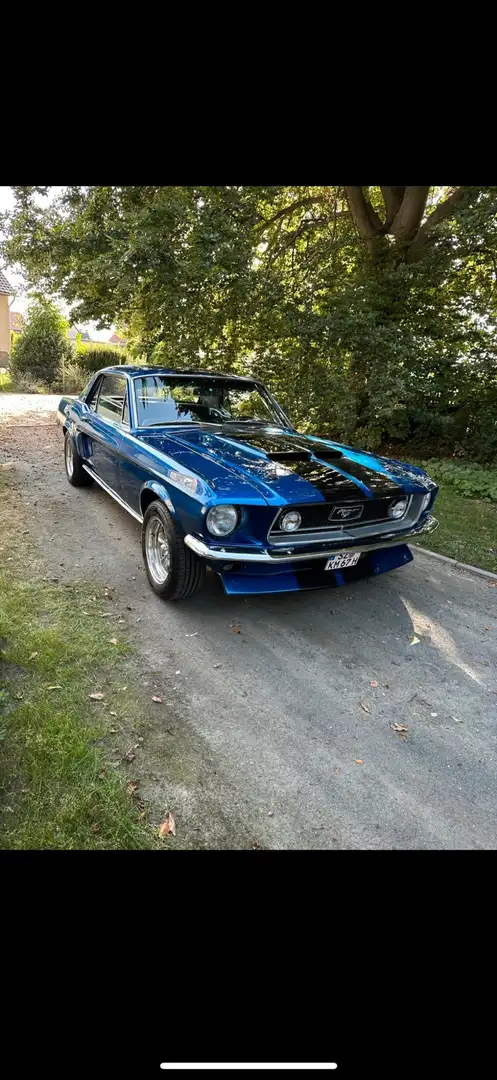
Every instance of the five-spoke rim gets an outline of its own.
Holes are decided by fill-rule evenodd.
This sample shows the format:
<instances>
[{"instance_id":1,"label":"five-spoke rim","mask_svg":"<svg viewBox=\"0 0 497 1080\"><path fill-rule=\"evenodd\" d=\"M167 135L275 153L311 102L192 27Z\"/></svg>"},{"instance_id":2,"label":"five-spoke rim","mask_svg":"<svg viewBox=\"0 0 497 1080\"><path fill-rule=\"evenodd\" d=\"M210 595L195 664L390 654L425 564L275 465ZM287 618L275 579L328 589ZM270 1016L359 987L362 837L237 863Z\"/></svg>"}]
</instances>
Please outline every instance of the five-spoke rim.
<instances>
[{"instance_id":1,"label":"five-spoke rim","mask_svg":"<svg viewBox=\"0 0 497 1080\"><path fill-rule=\"evenodd\" d=\"M171 572L171 547L162 520L157 516L153 516L147 521L145 531L145 549L148 568L153 579L157 584L162 585L166 582Z\"/></svg>"},{"instance_id":2,"label":"five-spoke rim","mask_svg":"<svg viewBox=\"0 0 497 1080\"><path fill-rule=\"evenodd\" d=\"M65 445L65 459L67 472L69 477L72 477L74 469L74 465L73 448L71 436L67 435Z\"/></svg>"}]
</instances>

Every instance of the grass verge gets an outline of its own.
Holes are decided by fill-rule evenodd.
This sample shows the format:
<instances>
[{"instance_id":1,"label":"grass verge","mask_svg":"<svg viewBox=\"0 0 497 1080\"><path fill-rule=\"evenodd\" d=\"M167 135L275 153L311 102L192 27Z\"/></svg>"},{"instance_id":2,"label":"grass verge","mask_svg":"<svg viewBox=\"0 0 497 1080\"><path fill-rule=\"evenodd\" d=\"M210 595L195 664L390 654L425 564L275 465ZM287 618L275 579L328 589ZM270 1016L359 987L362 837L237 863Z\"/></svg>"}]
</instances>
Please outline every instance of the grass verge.
<instances>
[{"instance_id":1,"label":"grass verge","mask_svg":"<svg viewBox=\"0 0 497 1080\"><path fill-rule=\"evenodd\" d=\"M430 537L420 539L420 545L462 562L477 566L490 571L497 572L497 504L463 496L447 483L442 482L433 512L440 523L439 529Z\"/></svg>"},{"instance_id":2,"label":"grass verge","mask_svg":"<svg viewBox=\"0 0 497 1080\"><path fill-rule=\"evenodd\" d=\"M4 474L0 471L1 503L0 640L2 676L0 682L0 847L21 849L46 848L69 849L151 848L159 846L151 828L142 819L143 812L126 786L126 779L113 759L112 734L115 723L105 702L112 701L113 711L126 710L125 687L120 687L127 648L114 619L98 617L105 613L104 596L96 597L91 587L83 584L55 585L43 580L34 551L22 533L22 520ZM103 692L103 699L91 700L90 693ZM118 644L110 643L115 634Z\"/></svg>"}]
</instances>

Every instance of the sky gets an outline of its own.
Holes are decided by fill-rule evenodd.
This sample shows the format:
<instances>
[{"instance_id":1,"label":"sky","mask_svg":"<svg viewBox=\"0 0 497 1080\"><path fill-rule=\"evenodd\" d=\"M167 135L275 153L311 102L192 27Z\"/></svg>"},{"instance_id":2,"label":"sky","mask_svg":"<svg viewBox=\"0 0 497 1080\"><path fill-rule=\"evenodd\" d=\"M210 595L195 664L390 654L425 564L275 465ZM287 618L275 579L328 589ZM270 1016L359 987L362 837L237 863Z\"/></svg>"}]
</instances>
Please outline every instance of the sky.
<instances>
[{"instance_id":1,"label":"sky","mask_svg":"<svg viewBox=\"0 0 497 1080\"><path fill-rule=\"evenodd\" d=\"M0 263L0 267L6 275L10 283L16 291L15 299L9 301L11 310L26 313L29 301L26 291L26 285L22 275L16 272L10 267ZM114 326L98 331L94 323L78 323L79 329L88 331L92 340L107 342L114 331ZM14 209L14 199L11 188L7 186L0 186L0 213ZM67 304L60 300L59 307L70 320L70 311ZM51 190L54 195L61 191L61 187L53 187Z\"/></svg>"}]
</instances>

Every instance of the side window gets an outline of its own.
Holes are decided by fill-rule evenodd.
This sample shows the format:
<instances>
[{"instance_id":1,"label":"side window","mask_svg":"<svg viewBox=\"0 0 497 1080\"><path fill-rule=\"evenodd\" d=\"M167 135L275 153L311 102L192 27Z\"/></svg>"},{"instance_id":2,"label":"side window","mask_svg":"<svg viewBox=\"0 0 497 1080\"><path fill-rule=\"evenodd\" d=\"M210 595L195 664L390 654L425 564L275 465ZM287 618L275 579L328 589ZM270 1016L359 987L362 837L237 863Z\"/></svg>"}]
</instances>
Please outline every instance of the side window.
<instances>
[{"instance_id":1,"label":"side window","mask_svg":"<svg viewBox=\"0 0 497 1080\"><path fill-rule=\"evenodd\" d=\"M104 418L116 421L121 421L123 410L124 399L126 390L126 379L120 376L114 375L106 375L102 377L102 382L97 404L96 412Z\"/></svg>"},{"instance_id":2,"label":"side window","mask_svg":"<svg viewBox=\"0 0 497 1080\"><path fill-rule=\"evenodd\" d=\"M129 426L129 416L128 393L128 388L126 386L122 418L123 423Z\"/></svg>"},{"instance_id":3,"label":"side window","mask_svg":"<svg viewBox=\"0 0 497 1080\"><path fill-rule=\"evenodd\" d=\"M97 378L94 383L90 391L89 395L85 398L87 406L91 409L91 411L95 412L99 389L102 382L102 378Z\"/></svg>"}]
</instances>

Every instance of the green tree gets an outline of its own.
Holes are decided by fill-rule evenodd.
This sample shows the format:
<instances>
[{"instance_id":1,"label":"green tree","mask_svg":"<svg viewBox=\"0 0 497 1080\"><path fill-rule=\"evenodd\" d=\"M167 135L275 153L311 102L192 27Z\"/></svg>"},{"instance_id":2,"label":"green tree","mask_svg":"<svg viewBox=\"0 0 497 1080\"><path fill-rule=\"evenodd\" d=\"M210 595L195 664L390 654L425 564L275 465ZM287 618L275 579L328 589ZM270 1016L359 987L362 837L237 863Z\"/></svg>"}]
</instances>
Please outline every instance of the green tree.
<instances>
[{"instance_id":1,"label":"green tree","mask_svg":"<svg viewBox=\"0 0 497 1080\"><path fill-rule=\"evenodd\" d=\"M216 187L72 187L42 210L36 189L16 188L16 208L8 222L4 258L21 265L31 283L76 304L74 318L124 324L133 350L175 365L198 365L258 374L266 379L298 424L374 448L386 440L422 439L442 447L486 445L486 455L497 452L497 375L496 323L497 188L220 186Z\"/></svg>"},{"instance_id":2,"label":"green tree","mask_svg":"<svg viewBox=\"0 0 497 1080\"><path fill-rule=\"evenodd\" d=\"M59 386L63 381L63 366L73 359L72 348L67 336L68 324L53 303L37 300L30 305L24 332L19 336L12 353L11 368L14 376L30 376L35 380L39 380L49 388Z\"/></svg>"}]
</instances>

